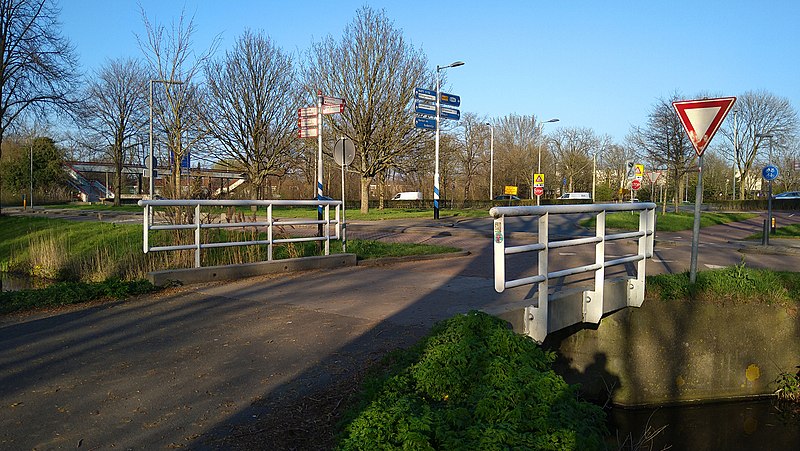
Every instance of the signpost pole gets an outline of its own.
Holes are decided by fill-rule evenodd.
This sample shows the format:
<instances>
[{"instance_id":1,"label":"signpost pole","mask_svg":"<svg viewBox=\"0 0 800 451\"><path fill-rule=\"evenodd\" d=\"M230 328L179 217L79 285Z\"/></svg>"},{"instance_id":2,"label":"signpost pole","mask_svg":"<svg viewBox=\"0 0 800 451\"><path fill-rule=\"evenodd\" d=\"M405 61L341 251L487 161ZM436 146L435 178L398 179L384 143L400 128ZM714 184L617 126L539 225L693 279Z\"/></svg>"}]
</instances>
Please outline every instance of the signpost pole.
<instances>
[{"instance_id":1,"label":"signpost pole","mask_svg":"<svg viewBox=\"0 0 800 451\"><path fill-rule=\"evenodd\" d=\"M772 193L773 183L774 177L771 177L768 184L768 226L766 231L764 232L766 237L765 244L770 246L770 236L772 232L772 223L773 219L772 210ZM772 165L771 159L772 157L772 134L769 137L769 165Z\"/></svg>"},{"instance_id":2,"label":"signpost pole","mask_svg":"<svg viewBox=\"0 0 800 451\"><path fill-rule=\"evenodd\" d=\"M434 186L434 219L438 220L440 215L439 206L439 183L440 179L439 166L439 153L440 131L440 123L441 119L440 112L440 86L439 73L440 69L437 65L436 76L436 117L435 140L435 163Z\"/></svg>"},{"instance_id":3,"label":"signpost pole","mask_svg":"<svg viewBox=\"0 0 800 451\"><path fill-rule=\"evenodd\" d=\"M321 200L323 193L323 159L322 118L323 98L322 91L318 89L317 108L317 123L318 133L317 137L318 143L317 174L317 200ZM323 221L323 207L318 204L318 220ZM318 235L319 237L323 236L323 227L321 223L318 226Z\"/></svg>"},{"instance_id":4,"label":"signpost pole","mask_svg":"<svg viewBox=\"0 0 800 451\"><path fill-rule=\"evenodd\" d=\"M345 143L346 138L342 136L341 140L342 154L341 177L342 218L341 228L342 234L342 249L343 253L346 253L346 232L345 209L345 176L347 161L345 154Z\"/></svg>"},{"instance_id":5,"label":"signpost pole","mask_svg":"<svg viewBox=\"0 0 800 451\"><path fill-rule=\"evenodd\" d=\"M700 224L700 209L702 202L702 177L703 155L700 155L698 163L698 170L699 168L696 190L693 229L691 254L690 265L690 283L693 284L696 282L697 272L697 266L699 242Z\"/></svg>"}]
</instances>

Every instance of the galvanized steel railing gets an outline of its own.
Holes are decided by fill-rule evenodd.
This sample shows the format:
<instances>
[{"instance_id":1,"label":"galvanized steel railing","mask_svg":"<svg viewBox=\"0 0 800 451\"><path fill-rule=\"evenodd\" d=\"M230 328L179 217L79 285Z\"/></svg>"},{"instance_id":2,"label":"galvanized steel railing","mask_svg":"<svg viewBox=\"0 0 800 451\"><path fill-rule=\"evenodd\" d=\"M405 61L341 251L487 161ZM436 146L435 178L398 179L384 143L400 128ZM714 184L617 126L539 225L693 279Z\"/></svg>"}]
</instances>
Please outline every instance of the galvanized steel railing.
<instances>
[{"instance_id":1,"label":"galvanized steel railing","mask_svg":"<svg viewBox=\"0 0 800 451\"><path fill-rule=\"evenodd\" d=\"M655 226L655 203L619 203L615 204L597 204L503 207L493 207L489 214L494 217L494 265L495 291L502 292L507 288L538 284L538 306L527 307L525 314L526 332L538 341L542 341L548 333L580 322L599 323L601 316L617 306L617 302L604 307L604 290L605 268L636 262L636 278L629 280L627 306L640 306L644 298L645 274L645 259L652 257ZM549 316L549 280L589 272L594 272L594 289L584 291L580 318L555 320ZM595 236L549 241L549 219L551 214L596 213ZM548 250L595 243L595 254L594 263L586 265L550 272ZM538 216L538 242L507 247L505 237L505 217ZM538 257L537 274L510 280L506 280L506 256L527 252L537 252ZM606 212L621 212L626 211L639 212L639 231L606 234L605 222ZM637 253L606 261L605 256L605 242L627 239L638 239Z\"/></svg>"},{"instance_id":2,"label":"galvanized steel railing","mask_svg":"<svg viewBox=\"0 0 800 451\"><path fill-rule=\"evenodd\" d=\"M341 235L340 209L342 201L326 200L196 200L181 199L177 200L139 200L138 205L144 208L143 229L143 253L162 251L195 250L195 267L201 267L201 250L205 249L235 246L268 245L268 261L273 259L273 244L312 241L324 241L324 255L330 255L330 239L338 240ZM246 222L202 222L201 207L220 208L240 206L251 207L266 207L266 220ZM268 239L246 241L201 243L201 229L238 228L258 228L265 227ZM194 230L194 243L162 246L150 246L150 232L160 230ZM298 206L317 207L322 206L323 212L322 220L316 219L276 219L273 215L273 206ZM165 223L154 223L154 209L159 207L193 207L192 223L177 224ZM322 226L323 235L283 238L275 238L274 227L293 226L314 226ZM335 218L330 217L330 206L335 208ZM334 231L331 235L331 225Z\"/></svg>"}]
</instances>

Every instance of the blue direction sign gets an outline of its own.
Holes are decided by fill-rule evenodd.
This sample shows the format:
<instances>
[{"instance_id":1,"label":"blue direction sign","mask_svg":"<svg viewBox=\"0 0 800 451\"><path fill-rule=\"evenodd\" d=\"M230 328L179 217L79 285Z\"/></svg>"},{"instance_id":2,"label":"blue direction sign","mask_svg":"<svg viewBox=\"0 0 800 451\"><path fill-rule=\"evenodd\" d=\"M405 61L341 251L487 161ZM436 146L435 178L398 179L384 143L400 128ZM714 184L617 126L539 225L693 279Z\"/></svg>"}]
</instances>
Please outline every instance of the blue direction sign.
<instances>
[{"instance_id":1,"label":"blue direction sign","mask_svg":"<svg viewBox=\"0 0 800 451\"><path fill-rule=\"evenodd\" d=\"M442 92L440 94L441 104L448 105L456 107L460 106L460 96L455 95ZM434 94L434 100L435 98L435 92Z\"/></svg>"},{"instance_id":2,"label":"blue direction sign","mask_svg":"<svg viewBox=\"0 0 800 451\"><path fill-rule=\"evenodd\" d=\"M772 165L768 165L763 168L762 173L763 178L768 181L772 181L776 179L778 177L779 173L778 169L776 166Z\"/></svg>"},{"instance_id":3,"label":"blue direction sign","mask_svg":"<svg viewBox=\"0 0 800 451\"><path fill-rule=\"evenodd\" d=\"M436 92L431 90L420 88L415 88L415 98L419 100L427 101L432 102L436 102Z\"/></svg>"},{"instance_id":4,"label":"blue direction sign","mask_svg":"<svg viewBox=\"0 0 800 451\"><path fill-rule=\"evenodd\" d=\"M415 104L415 111L416 113L434 116L436 115L436 109L435 105L417 101Z\"/></svg>"},{"instance_id":5,"label":"blue direction sign","mask_svg":"<svg viewBox=\"0 0 800 451\"><path fill-rule=\"evenodd\" d=\"M423 129L436 130L436 119L419 117L415 117L415 127Z\"/></svg>"},{"instance_id":6,"label":"blue direction sign","mask_svg":"<svg viewBox=\"0 0 800 451\"><path fill-rule=\"evenodd\" d=\"M460 120L460 111L454 108L440 107L440 114L441 118L455 120Z\"/></svg>"}]
</instances>

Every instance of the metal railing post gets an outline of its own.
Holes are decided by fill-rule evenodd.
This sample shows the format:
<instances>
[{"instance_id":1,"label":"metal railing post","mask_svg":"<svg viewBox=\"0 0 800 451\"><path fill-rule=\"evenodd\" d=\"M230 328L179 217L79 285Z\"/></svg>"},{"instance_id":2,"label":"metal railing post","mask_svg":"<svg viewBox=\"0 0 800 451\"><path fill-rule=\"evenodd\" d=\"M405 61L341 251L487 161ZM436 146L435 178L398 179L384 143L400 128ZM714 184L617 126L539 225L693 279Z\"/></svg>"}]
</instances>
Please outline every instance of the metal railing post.
<instances>
[{"instance_id":1,"label":"metal railing post","mask_svg":"<svg viewBox=\"0 0 800 451\"><path fill-rule=\"evenodd\" d=\"M200 236L201 234L200 203L196 204L194 213L195 217L195 227L194 231L196 248L195 253L195 267L197 268L201 267L201 240Z\"/></svg>"},{"instance_id":2,"label":"metal railing post","mask_svg":"<svg viewBox=\"0 0 800 451\"><path fill-rule=\"evenodd\" d=\"M325 238L324 255L330 255L330 217L329 213L330 206L326 204L324 208L325 220L325 225L324 230L325 234Z\"/></svg>"},{"instance_id":3,"label":"metal railing post","mask_svg":"<svg viewBox=\"0 0 800 451\"><path fill-rule=\"evenodd\" d=\"M642 234L638 239L637 248L637 256L642 257L637 263L636 278L629 281L629 288L628 305L634 307L640 307L644 300L645 283L646 269L645 265L648 254L648 238L647 233L649 229L649 216L645 210L639 212L639 233Z\"/></svg>"},{"instance_id":4,"label":"metal railing post","mask_svg":"<svg viewBox=\"0 0 800 451\"><path fill-rule=\"evenodd\" d=\"M505 239L504 232L504 216L494 219L493 227L494 231L493 233L494 261L495 289L499 294L505 290L505 252L504 243Z\"/></svg>"},{"instance_id":5,"label":"metal railing post","mask_svg":"<svg viewBox=\"0 0 800 451\"><path fill-rule=\"evenodd\" d=\"M273 261L273 243L274 239L273 232L273 215L272 217L273 207L271 203L267 207L267 219L268 227L267 231L268 235L268 261Z\"/></svg>"},{"instance_id":6,"label":"metal railing post","mask_svg":"<svg viewBox=\"0 0 800 451\"><path fill-rule=\"evenodd\" d=\"M143 218L143 251L146 255L149 251L149 232L150 220L149 218L151 213L150 209L151 207L149 205L144 207Z\"/></svg>"},{"instance_id":7,"label":"metal railing post","mask_svg":"<svg viewBox=\"0 0 800 451\"><path fill-rule=\"evenodd\" d=\"M594 279L594 290L585 292L584 297L584 322L599 323L603 314L604 294L605 266L605 230L606 210L597 213L596 218L596 236L599 240L595 245L595 264L599 267L595 270Z\"/></svg>"}]
</instances>

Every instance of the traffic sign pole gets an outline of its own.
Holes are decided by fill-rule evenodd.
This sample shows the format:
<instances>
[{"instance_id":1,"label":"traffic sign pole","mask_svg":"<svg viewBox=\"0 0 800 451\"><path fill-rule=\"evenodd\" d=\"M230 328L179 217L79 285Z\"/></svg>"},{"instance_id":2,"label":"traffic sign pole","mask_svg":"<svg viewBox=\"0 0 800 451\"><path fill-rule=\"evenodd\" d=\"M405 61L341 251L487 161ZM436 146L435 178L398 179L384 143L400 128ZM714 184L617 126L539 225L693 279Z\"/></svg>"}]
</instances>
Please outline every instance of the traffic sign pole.
<instances>
[{"instance_id":1,"label":"traffic sign pole","mask_svg":"<svg viewBox=\"0 0 800 451\"><path fill-rule=\"evenodd\" d=\"M700 212L702 201L702 173L703 153L736 100L735 96L722 98L682 101L673 101L673 106L698 156L698 178L697 182L691 255L690 266L690 283L695 284L697 275L697 261L699 244Z\"/></svg>"},{"instance_id":2,"label":"traffic sign pole","mask_svg":"<svg viewBox=\"0 0 800 451\"><path fill-rule=\"evenodd\" d=\"M703 163L703 155L701 154L699 158L698 165L699 170L696 189L695 206L693 228L692 244L690 264L690 283L693 284L696 282L697 273L700 224L700 209L702 202L702 177L703 173L702 169Z\"/></svg>"}]
</instances>

